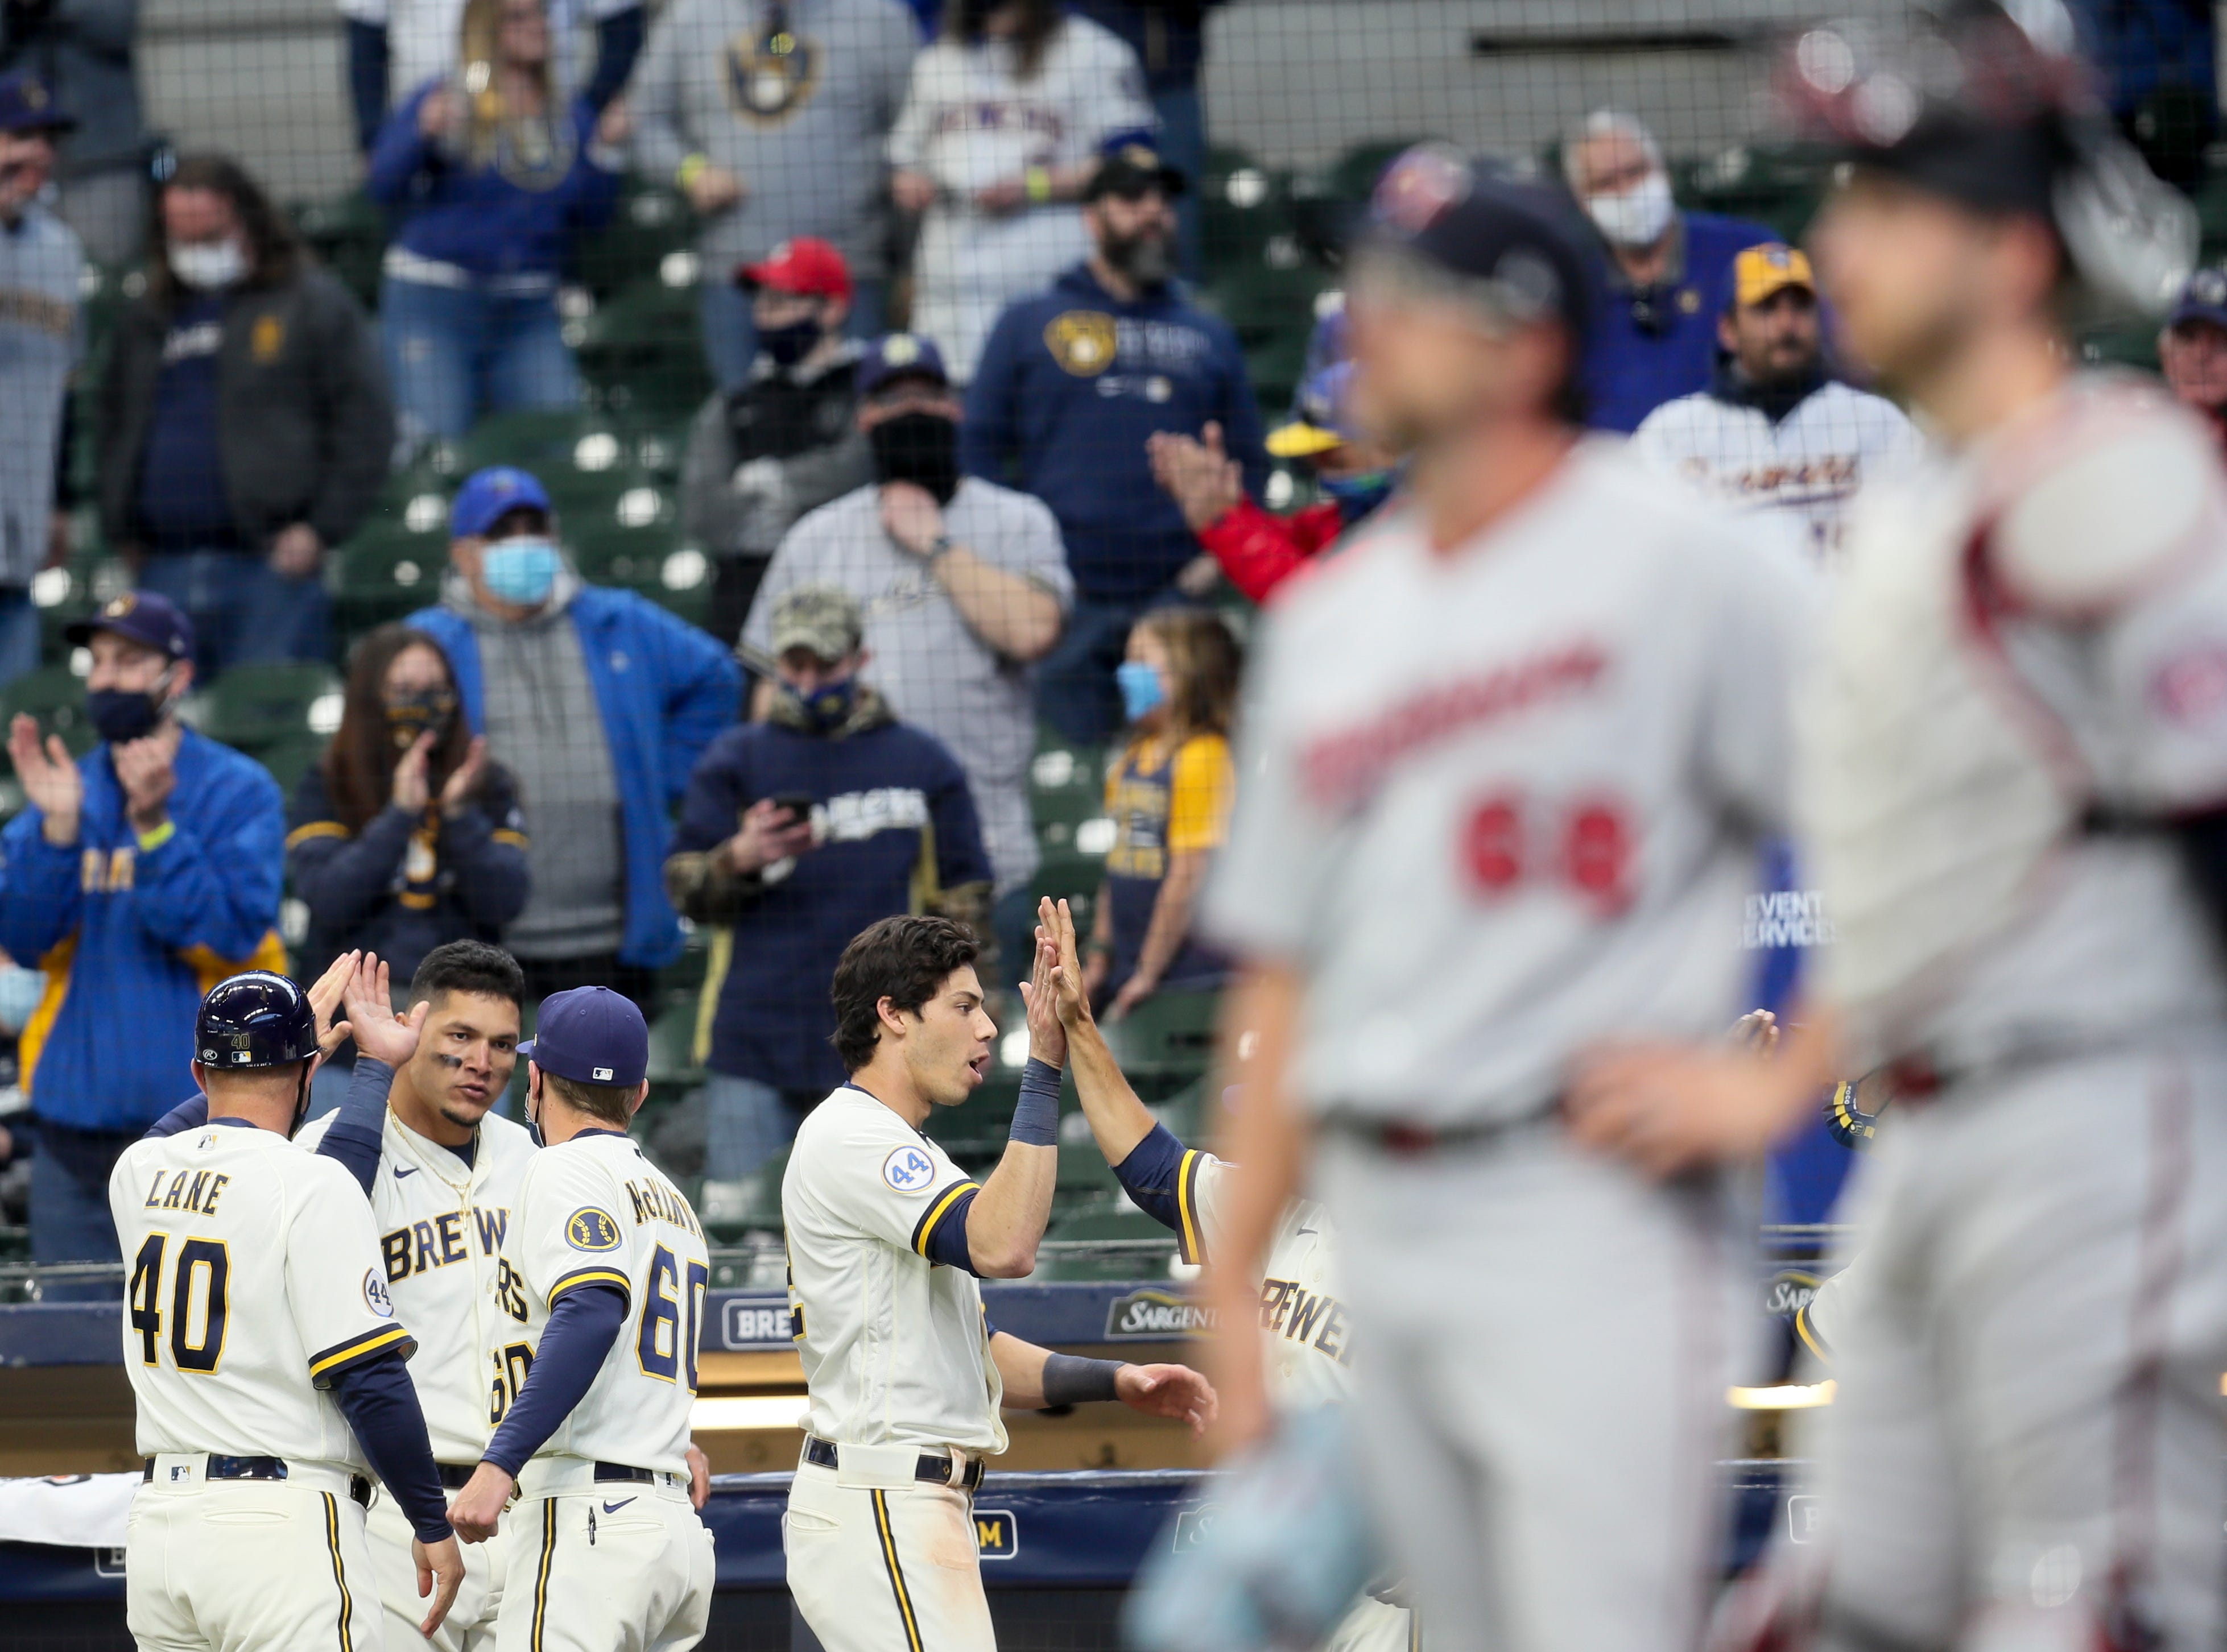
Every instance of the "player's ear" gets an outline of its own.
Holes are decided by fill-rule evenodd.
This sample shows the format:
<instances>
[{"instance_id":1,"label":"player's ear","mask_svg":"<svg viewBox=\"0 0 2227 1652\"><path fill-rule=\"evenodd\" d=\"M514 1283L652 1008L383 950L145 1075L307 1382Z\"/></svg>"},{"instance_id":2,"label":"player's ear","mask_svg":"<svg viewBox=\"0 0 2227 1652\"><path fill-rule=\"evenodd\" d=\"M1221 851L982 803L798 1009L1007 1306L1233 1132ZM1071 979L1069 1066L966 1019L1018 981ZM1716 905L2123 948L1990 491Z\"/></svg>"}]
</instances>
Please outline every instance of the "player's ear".
<instances>
[{"instance_id":1,"label":"player's ear","mask_svg":"<svg viewBox=\"0 0 2227 1652\"><path fill-rule=\"evenodd\" d=\"M207 1088L206 1070L202 1063L197 1059L189 1062L190 1070L196 1087L206 1093Z\"/></svg>"},{"instance_id":2,"label":"player's ear","mask_svg":"<svg viewBox=\"0 0 2227 1652\"><path fill-rule=\"evenodd\" d=\"M900 1039L905 1033L903 1012L898 1009L891 997L885 995L877 1000L876 1010L877 1020L884 1031Z\"/></svg>"},{"instance_id":3,"label":"player's ear","mask_svg":"<svg viewBox=\"0 0 2227 1652\"><path fill-rule=\"evenodd\" d=\"M646 1100L649 1088L648 1081L645 1079L639 1082L628 1106L628 1113L630 1119L636 1113Z\"/></svg>"},{"instance_id":4,"label":"player's ear","mask_svg":"<svg viewBox=\"0 0 2227 1652\"><path fill-rule=\"evenodd\" d=\"M1737 348L1737 336L1732 310L1726 309L1720 314L1717 323L1717 337L1720 347L1728 354L1735 352Z\"/></svg>"}]
</instances>

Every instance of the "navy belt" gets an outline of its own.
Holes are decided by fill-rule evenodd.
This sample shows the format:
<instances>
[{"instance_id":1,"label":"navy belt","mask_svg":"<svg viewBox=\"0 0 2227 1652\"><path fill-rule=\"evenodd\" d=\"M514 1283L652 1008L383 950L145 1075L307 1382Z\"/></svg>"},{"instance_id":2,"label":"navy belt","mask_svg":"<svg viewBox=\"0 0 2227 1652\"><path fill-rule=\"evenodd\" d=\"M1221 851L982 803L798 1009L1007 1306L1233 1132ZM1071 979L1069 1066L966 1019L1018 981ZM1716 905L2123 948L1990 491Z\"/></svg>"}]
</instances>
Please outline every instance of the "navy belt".
<instances>
[{"instance_id":1,"label":"navy belt","mask_svg":"<svg viewBox=\"0 0 2227 1652\"><path fill-rule=\"evenodd\" d=\"M597 1483L654 1483L658 1477L653 1470L601 1461L594 1464L594 1480Z\"/></svg>"},{"instance_id":2,"label":"navy belt","mask_svg":"<svg viewBox=\"0 0 2227 1652\"><path fill-rule=\"evenodd\" d=\"M951 1483L952 1461L948 1455L922 1453L916 1462L916 1478L920 1482L948 1487ZM804 1452L805 1461L833 1470L839 1466L838 1447L834 1443L816 1436L808 1436ZM969 1458L959 1488L971 1491L979 1488L985 1470L981 1457Z\"/></svg>"},{"instance_id":3,"label":"navy belt","mask_svg":"<svg viewBox=\"0 0 2227 1652\"><path fill-rule=\"evenodd\" d=\"M476 1470L477 1464L463 1464L443 1463L437 1464L441 1483L448 1489L460 1489L467 1484Z\"/></svg>"},{"instance_id":4,"label":"navy belt","mask_svg":"<svg viewBox=\"0 0 2227 1652\"><path fill-rule=\"evenodd\" d=\"M289 1477L288 1465L283 1457L262 1456L230 1456L209 1454L204 1459L203 1477L207 1480L284 1481ZM371 1483L362 1475L350 1476L349 1496L359 1504L368 1508L371 1499ZM143 1464L143 1483L152 1483L156 1465L150 1457Z\"/></svg>"}]
</instances>

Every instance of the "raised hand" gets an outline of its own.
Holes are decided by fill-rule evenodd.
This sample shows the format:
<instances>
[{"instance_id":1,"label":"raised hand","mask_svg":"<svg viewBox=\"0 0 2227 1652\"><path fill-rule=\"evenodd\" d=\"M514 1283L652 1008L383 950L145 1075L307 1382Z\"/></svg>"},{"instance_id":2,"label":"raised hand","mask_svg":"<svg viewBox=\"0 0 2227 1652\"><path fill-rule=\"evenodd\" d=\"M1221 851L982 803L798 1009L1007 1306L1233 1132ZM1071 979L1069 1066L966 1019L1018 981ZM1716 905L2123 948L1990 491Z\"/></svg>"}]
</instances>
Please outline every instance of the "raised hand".
<instances>
[{"instance_id":1,"label":"raised hand","mask_svg":"<svg viewBox=\"0 0 2227 1652\"><path fill-rule=\"evenodd\" d=\"M475 736L470 741L465 758L443 787L440 798L441 807L444 814L452 817L463 812L485 769L487 761L487 744L484 737Z\"/></svg>"},{"instance_id":2,"label":"raised hand","mask_svg":"<svg viewBox=\"0 0 2227 1652\"><path fill-rule=\"evenodd\" d=\"M391 1003L388 965L374 954L366 953L351 975L343 1001L359 1052L399 1070L414 1056L430 1003L418 1004L403 1017L394 1015Z\"/></svg>"},{"instance_id":3,"label":"raised hand","mask_svg":"<svg viewBox=\"0 0 2227 1652\"><path fill-rule=\"evenodd\" d=\"M943 510L932 494L915 482L890 482L880 487L880 514L884 528L892 541L909 554L919 557L928 555L945 530Z\"/></svg>"},{"instance_id":4,"label":"raised hand","mask_svg":"<svg viewBox=\"0 0 2227 1652\"><path fill-rule=\"evenodd\" d=\"M143 833L156 830L167 818L167 802L175 787L174 745L157 734L111 747L111 756L117 779L124 794L128 820L135 830Z\"/></svg>"},{"instance_id":5,"label":"raised hand","mask_svg":"<svg viewBox=\"0 0 2227 1652\"><path fill-rule=\"evenodd\" d=\"M1057 996L1057 1012L1063 1025L1072 1030L1091 1020L1089 987L1085 970L1079 959L1076 930L1069 904L1063 899L1055 903L1048 898L1040 902L1039 916L1043 931L1051 938L1059 955L1059 967L1052 983Z\"/></svg>"},{"instance_id":6,"label":"raised hand","mask_svg":"<svg viewBox=\"0 0 2227 1652\"><path fill-rule=\"evenodd\" d=\"M1193 532L1203 531L1243 500L1241 470L1227 455L1220 425L1209 421L1203 429L1202 441L1175 432L1157 432L1147 438L1148 456L1156 482L1176 502Z\"/></svg>"},{"instance_id":7,"label":"raised hand","mask_svg":"<svg viewBox=\"0 0 2227 1652\"><path fill-rule=\"evenodd\" d=\"M416 814L425 809L430 798L429 762L437 736L430 730L418 737L398 761L392 783L392 805L406 813Z\"/></svg>"},{"instance_id":8,"label":"raised hand","mask_svg":"<svg viewBox=\"0 0 2227 1652\"><path fill-rule=\"evenodd\" d=\"M42 813L42 832L48 845L66 847L76 842L83 797L83 782L79 769L58 736L49 736L42 745L35 719L21 712L11 720L8 751L29 801Z\"/></svg>"},{"instance_id":9,"label":"raised hand","mask_svg":"<svg viewBox=\"0 0 2227 1652\"><path fill-rule=\"evenodd\" d=\"M1195 1438L1202 1438L1218 1417L1218 1398L1213 1385L1199 1372L1178 1364L1124 1365L1116 1375L1116 1394L1122 1402L1140 1413L1187 1421Z\"/></svg>"},{"instance_id":10,"label":"raised hand","mask_svg":"<svg viewBox=\"0 0 2227 1652\"><path fill-rule=\"evenodd\" d=\"M1018 985L1026 1009L1031 1057L1056 1067L1064 1065L1067 1051L1067 1034L1059 1015L1055 980L1059 966L1057 950L1045 929L1037 930L1031 979Z\"/></svg>"},{"instance_id":11,"label":"raised hand","mask_svg":"<svg viewBox=\"0 0 2227 1652\"><path fill-rule=\"evenodd\" d=\"M347 1021L335 1022L334 1011L340 1005L356 973L362 954L352 950L338 957L305 993L316 1016L321 1058L329 1058L351 1036L352 1029Z\"/></svg>"}]
</instances>

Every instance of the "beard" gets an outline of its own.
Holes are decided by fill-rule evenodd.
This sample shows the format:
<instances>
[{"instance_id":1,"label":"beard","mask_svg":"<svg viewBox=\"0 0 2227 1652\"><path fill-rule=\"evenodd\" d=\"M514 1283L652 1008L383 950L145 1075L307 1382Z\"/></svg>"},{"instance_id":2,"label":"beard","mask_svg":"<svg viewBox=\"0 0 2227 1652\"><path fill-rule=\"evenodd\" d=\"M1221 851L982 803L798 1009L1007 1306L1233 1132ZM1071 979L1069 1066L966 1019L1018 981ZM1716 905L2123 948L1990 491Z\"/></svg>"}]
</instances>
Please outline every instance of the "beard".
<instances>
[{"instance_id":1,"label":"beard","mask_svg":"<svg viewBox=\"0 0 2227 1652\"><path fill-rule=\"evenodd\" d=\"M1152 226L1128 236L1107 236L1101 247L1104 257L1113 269L1140 287L1150 289L1163 287L1173 274L1173 257L1171 236L1162 229Z\"/></svg>"}]
</instances>

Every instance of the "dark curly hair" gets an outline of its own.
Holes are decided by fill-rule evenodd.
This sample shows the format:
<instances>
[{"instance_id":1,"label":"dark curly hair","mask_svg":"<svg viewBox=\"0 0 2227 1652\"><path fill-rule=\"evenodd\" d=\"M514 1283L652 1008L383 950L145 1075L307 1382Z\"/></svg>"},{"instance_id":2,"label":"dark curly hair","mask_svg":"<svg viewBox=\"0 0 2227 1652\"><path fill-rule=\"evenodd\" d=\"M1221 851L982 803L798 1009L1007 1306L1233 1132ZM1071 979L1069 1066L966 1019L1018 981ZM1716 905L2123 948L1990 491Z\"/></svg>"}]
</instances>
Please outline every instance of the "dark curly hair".
<instances>
[{"instance_id":1,"label":"dark curly hair","mask_svg":"<svg viewBox=\"0 0 2227 1652\"><path fill-rule=\"evenodd\" d=\"M309 257L293 226L244 167L230 157L212 152L182 156L152 196L150 232L146 271L150 290L167 303L178 297L181 287L169 267L167 228L162 209L163 198L173 191L185 190L213 193L229 201L247 244L249 267L246 286L261 289L284 284L303 267Z\"/></svg>"},{"instance_id":2,"label":"dark curly hair","mask_svg":"<svg viewBox=\"0 0 2227 1652\"><path fill-rule=\"evenodd\" d=\"M900 915L880 920L857 935L846 947L833 972L831 993L839 1022L831 1040L849 1073L857 1073L871 1062L879 1037L878 1004L885 998L899 1011L916 1015L955 971L975 964L980 949L973 934L959 923L942 917Z\"/></svg>"}]
</instances>

